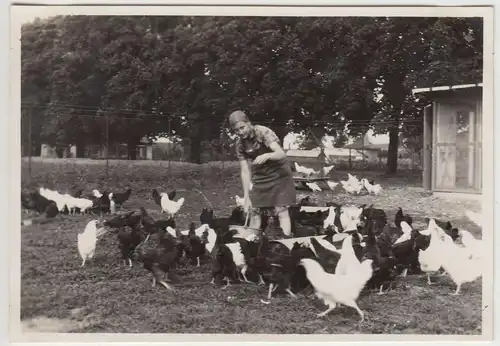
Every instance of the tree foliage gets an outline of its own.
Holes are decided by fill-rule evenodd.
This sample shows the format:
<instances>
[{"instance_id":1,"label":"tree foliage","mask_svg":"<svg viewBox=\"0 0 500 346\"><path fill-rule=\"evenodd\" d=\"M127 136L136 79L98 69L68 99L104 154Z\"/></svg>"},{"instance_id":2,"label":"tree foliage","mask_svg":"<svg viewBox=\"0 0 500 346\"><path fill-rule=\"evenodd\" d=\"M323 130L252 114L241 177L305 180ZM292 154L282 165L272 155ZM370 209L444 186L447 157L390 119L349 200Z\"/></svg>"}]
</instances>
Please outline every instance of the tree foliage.
<instances>
[{"instance_id":1,"label":"tree foliage","mask_svg":"<svg viewBox=\"0 0 500 346\"><path fill-rule=\"evenodd\" d=\"M142 138L167 134L189 139L192 162L201 162L202 142L220 138L227 114L236 109L246 110L254 122L272 127L282 140L289 131L312 130L318 138L332 134L341 145L348 137L362 135L371 127L378 133L390 133L391 141L388 158L388 170L393 173L397 168L397 152L399 137L420 135L418 126L409 126L420 119L421 104L410 93L413 87L478 82L482 75L482 22L480 18L448 18L348 17L326 18L288 17L237 17L109 16L59 16L25 25L22 30L22 99L32 112L32 131L36 140L78 145L105 144L107 119L109 142L127 142L130 157L134 159L135 147Z\"/></svg>"}]
</instances>

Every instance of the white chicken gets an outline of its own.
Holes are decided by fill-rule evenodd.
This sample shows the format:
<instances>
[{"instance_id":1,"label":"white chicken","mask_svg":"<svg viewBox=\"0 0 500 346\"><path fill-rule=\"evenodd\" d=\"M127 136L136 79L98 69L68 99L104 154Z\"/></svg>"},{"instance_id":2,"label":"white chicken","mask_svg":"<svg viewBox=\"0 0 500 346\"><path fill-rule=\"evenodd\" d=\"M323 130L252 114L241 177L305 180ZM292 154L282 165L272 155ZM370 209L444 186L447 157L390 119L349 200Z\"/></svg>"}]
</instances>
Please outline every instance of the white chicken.
<instances>
[{"instance_id":1,"label":"white chicken","mask_svg":"<svg viewBox=\"0 0 500 346\"><path fill-rule=\"evenodd\" d=\"M323 299L324 303L328 305L328 309L321 313L317 314L318 317L323 317L333 310L337 304L342 304L356 309L361 318L360 322L364 322L364 312L358 306L356 302L361 291L373 274L372 263L372 259L366 259L355 268L353 272L343 275L327 273L321 265L313 259L305 258L300 260L300 264L304 267L307 278L314 288L316 296L320 299Z\"/></svg>"},{"instance_id":2,"label":"white chicken","mask_svg":"<svg viewBox=\"0 0 500 346\"><path fill-rule=\"evenodd\" d=\"M235 203L236 201L237 206L243 208L244 204L244 198L240 197L237 195L233 198L235 198Z\"/></svg>"},{"instance_id":3,"label":"white chicken","mask_svg":"<svg viewBox=\"0 0 500 346\"><path fill-rule=\"evenodd\" d=\"M305 184L314 192L319 192L323 191L321 189L316 183L312 182L306 182Z\"/></svg>"},{"instance_id":4,"label":"white chicken","mask_svg":"<svg viewBox=\"0 0 500 346\"><path fill-rule=\"evenodd\" d=\"M341 180L340 182L345 191L349 194L360 194L363 185L359 183L355 183Z\"/></svg>"},{"instance_id":5,"label":"white chicken","mask_svg":"<svg viewBox=\"0 0 500 346\"><path fill-rule=\"evenodd\" d=\"M375 195L379 194L382 190L382 188L380 184L370 184L370 182L365 178L364 177L361 181L364 187L365 187L369 194L375 194Z\"/></svg>"},{"instance_id":6,"label":"white chicken","mask_svg":"<svg viewBox=\"0 0 500 346\"><path fill-rule=\"evenodd\" d=\"M346 173L348 174L348 178L347 182L351 184L358 185L356 184L360 184L360 183L359 179L355 176L350 174L351 173Z\"/></svg>"},{"instance_id":7,"label":"white chicken","mask_svg":"<svg viewBox=\"0 0 500 346\"><path fill-rule=\"evenodd\" d=\"M96 189L95 188L92 192L93 196L97 197L98 198L102 197L102 194Z\"/></svg>"},{"instance_id":8,"label":"white chicken","mask_svg":"<svg viewBox=\"0 0 500 346\"><path fill-rule=\"evenodd\" d=\"M468 219L477 225L477 226L482 227L482 217L481 213L477 213L470 210L466 210L464 214Z\"/></svg>"},{"instance_id":9,"label":"white chicken","mask_svg":"<svg viewBox=\"0 0 500 346\"><path fill-rule=\"evenodd\" d=\"M335 188L340 184L338 183L336 183L332 181L328 181L326 182L328 186L332 191L336 189Z\"/></svg>"},{"instance_id":10,"label":"white chicken","mask_svg":"<svg viewBox=\"0 0 500 346\"><path fill-rule=\"evenodd\" d=\"M411 237L412 229L406 221L401 221L401 228L403 232L403 236L402 234L394 243L394 245L400 243L404 242L411 239Z\"/></svg>"},{"instance_id":11,"label":"white chicken","mask_svg":"<svg viewBox=\"0 0 500 346\"><path fill-rule=\"evenodd\" d=\"M175 214L179 211L183 204L185 200L183 197L176 201L170 200L167 193L162 193L160 194L161 198L161 202L160 202L162 210L161 213L166 212L169 216L170 217L174 217Z\"/></svg>"},{"instance_id":12,"label":"white chicken","mask_svg":"<svg viewBox=\"0 0 500 346\"><path fill-rule=\"evenodd\" d=\"M82 259L81 267L83 267L86 261L92 259L95 253L97 239L100 234L102 234L103 228L97 229L97 220L93 220L88 222L85 228L83 233L79 233L77 236L77 244L79 253Z\"/></svg>"},{"instance_id":13,"label":"white chicken","mask_svg":"<svg viewBox=\"0 0 500 346\"><path fill-rule=\"evenodd\" d=\"M442 247L443 241L441 240L440 233L434 219L430 219L428 226L428 230L430 234L430 242L428 247L424 250L420 250L418 254L418 261L419 261L421 270L425 272L427 276L427 283L431 286L430 274L437 271L441 268L443 259Z\"/></svg>"},{"instance_id":14,"label":"white chicken","mask_svg":"<svg viewBox=\"0 0 500 346\"><path fill-rule=\"evenodd\" d=\"M295 167L297 172L300 173L304 174L307 176L309 176L313 174L318 173L318 172L311 168L308 168L304 166L300 166L297 162L294 162Z\"/></svg>"},{"instance_id":15,"label":"white chicken","mask_svg":"<svg viewBox=\"0 0 500 346\"><path fill-rule=\"evenodd\" d=\"M357 269L360 263L358 259L355 254L354 250L352 246L352 236L350 235L345 237L342 243L342 247L340 251L341 255L335 270L335 274L342 275L346 275L350 273L354 273Z\"/></svg>"},{"instance_id":16,"label":"white chicken","mask_svg":"<svg viewBox=\"0 0 500 346\"><path fill-rule=\"evenodd\" d=\"M461 285L468 282L472 282L482 276L482 258L471 255L470 250L466 247L461 247L454 243L451 238L446 237L442 245L443 257L442 266L452 279L457 286L456 291L450 295L458 295L460 292Z\"/></svg>"},{"instance_id":17,"label":"white chicken","mask_svg":"<svg viewBox=\"0 0 500 346\"><path fill-rule=\"evenodd\" d=\"M331 166L327 166L323 167L323 171L324 175L328 175L330 172L334 167L334 165L329 165Z\"/></svg>"},{"instance_id":18,"label":"white chicken","mask_svg":"<svg viewBox=\"0 0 500 346\"><path fill-rule=\"evenodd\" d=\"M325 230L329 227L331 226L333 230L337 233L339 233L338 229L334 224L336 216L335 207L331 206L330 205L328 215L325 219L323 223L323 227Z\"/></svg>"}]
</instances>

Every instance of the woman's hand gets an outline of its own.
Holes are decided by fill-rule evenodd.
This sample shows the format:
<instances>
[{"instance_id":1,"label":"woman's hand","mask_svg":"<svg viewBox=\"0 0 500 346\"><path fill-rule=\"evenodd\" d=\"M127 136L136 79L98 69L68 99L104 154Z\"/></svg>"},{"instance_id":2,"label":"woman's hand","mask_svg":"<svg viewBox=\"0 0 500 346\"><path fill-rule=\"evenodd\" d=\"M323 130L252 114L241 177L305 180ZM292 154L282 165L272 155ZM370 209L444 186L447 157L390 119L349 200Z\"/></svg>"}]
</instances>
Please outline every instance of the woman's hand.
<instances>
[{"instance_id":1,"label":"woman's hand","mask_svg":"<svg viewBox=\"0 0 500 346\"><path fill-rule=\"evenodd\" d=\"M267 153L257 156L253 162L255 164L262 164L266 162L269 158L269 154Z\"/></svg>"},{"instance_id":2,"label":"woman's hand","mask_svg":"<svg viewBox=\"0 0 500 346\"><path fill-rule=\"evenodd\" d=\"M244 196L244 199L243 208L246 213L248 213L252 206L252 204L249 196Z\"/></svg>"}]
</instances>

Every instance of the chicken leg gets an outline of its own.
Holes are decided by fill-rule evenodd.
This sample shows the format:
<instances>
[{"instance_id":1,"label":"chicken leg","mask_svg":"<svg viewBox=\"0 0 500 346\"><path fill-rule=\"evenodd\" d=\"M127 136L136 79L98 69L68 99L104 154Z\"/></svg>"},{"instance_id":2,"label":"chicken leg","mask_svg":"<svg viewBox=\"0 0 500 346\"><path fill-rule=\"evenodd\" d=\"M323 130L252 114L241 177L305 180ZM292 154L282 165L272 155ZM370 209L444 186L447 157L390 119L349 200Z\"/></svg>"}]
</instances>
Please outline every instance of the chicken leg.
<instances>
[{"instance_id":1,"label":"chicken leg","mask_svg":"<svg viewBox=\"0 0 500 346\"><path fill-rule=\"evenodd\" d=\"M261 274L258 274L259 278L259 283L257 284L261 285L265 285L265 283Z\"/></svg>"},{"instance_id":2,"label":"chicken leg","mask_svg":"<svg viewBox=\"0 0 500 346\"><path fill-rule=\"evenodd\" d=\"M459 295L460 293L461 284L458 284L455 292L454 293L450 293L450 295Z\"/></svg>"},{"instance_id":3,"label":"chicken leg","mask_svg":"<svg viewBox=\"0 0 500 346\"><path fill-rule=\"evenodd\" d=\"M268 296L268 300L272 299L271 298L273 286L273 283L270 283L269 285Z\"/></svg>"},{"instance_id":4,"label":"chicken leg","mask_svg":"<svg viewBox=\"0 0 500 346\"><path fill-rule=\"evenodd\" d=\"M249 281L246 276L246 272L248 268L247 267L243 267L241 271L241 275L242 275L245 282L250 283L254 283L250 281Z\"/></svg>"},{"instance_id":5,"label":"chicken leg","mask_svg":"<svg viewBox=\"0 0 500 346\"><path fill-rule=\"evenodd\" d=\"M430 286L431 285L433 284L430 279L430 273L427 273L427 282Z\"/></svg>"},{"instance_id":6,"label":"chicken leg","mask_svg":"<svg viewBox=\"0 0 500 346\"><path fill-rule=\"evenodd\" d=\"M85 261L87 260L83 259L82 262L81 267L84 267Z\"/></svg>"},{"instance_id":7,"label":"chicken leg","mask_svg":"<svg viewBox=\"0 0 500 346\"><path fill-rule=\"evenodd\" d=\"M349 304L344 304L346 305L353 308L357 311L361 318L360 323L364 322L365 318L364 317L364 312L358 307L357 303L353 301Z\"/></svg>"},{"instance_id":8,"label":"chicken leg","mask_svg":"<svg viewBox=\"0 0 500 346\"><path fill-rule=\"evenodd\" d=\"M332 303L334 304L329 305L328 309L324 311L321 313L317 314L317 317L323 317L325 316L330 312L335 309L336 305L336 303Z\"/></svg>"},{"instance_id":9,"label":"chicken leg","mask_svg":"<svg viewBox=\"0 0 500 346\"><path fill-rule=\"evenodd\" d=\"M380 285L380 288L378 293L376 294L379 295L383 295L384 294L383 289L383 285Z\"/></svg>"},{"instance_id":10,"label":"chicken leg","mask_svg":"<svg viewBox=\"0 0 500 346\"><path fill-rule=\"evenodd\" d=\"M291 297L297 299L297 296L292 292L290 288L287 288L286 291Z\"/></svg>"}]
</instances>

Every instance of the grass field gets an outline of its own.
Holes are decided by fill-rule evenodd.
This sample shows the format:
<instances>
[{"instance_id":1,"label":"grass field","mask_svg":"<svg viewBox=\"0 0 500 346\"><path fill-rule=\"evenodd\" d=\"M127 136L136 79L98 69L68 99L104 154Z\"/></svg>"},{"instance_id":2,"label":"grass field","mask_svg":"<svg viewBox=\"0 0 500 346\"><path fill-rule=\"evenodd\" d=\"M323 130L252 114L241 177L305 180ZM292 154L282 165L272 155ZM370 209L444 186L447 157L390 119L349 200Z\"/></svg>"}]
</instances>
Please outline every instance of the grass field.
<instances>
[{"instance_id":1,"label":"grass field","mask_svg":"<svg viewBox=\"0 0 500 346\"><path fill-rule=\"evenodd\" d=\"M210 285L210 266L205 261L199 269L188 264L179 269L180 283L176 284L176 296L159 287L151 288L151 275L136 263L131 269L121 264L116 238L110 233L99 241L94 261L82 268L76 245L77 235L89 220L90 216L59 216L47 223L23 226L21 230L21 319L27 321L38 318L38 325L53 323L52 328L70 332L154 333L327 333L481 334L481 280L463 285L461 296L448 296L456 288L449 277L433 277L434 285L428 286L424 276L410 276L398 279L394 290L380 296L368 291L359 298L358 305L366 314L367 321L358 327L358 315L353 308L339 307L322 320L314 315L326 307L309 291L299 294L299 299L282 296L273 299L269 306L259 302L267 293L266 287L248 284L234 285L225 291ZM150 197L153 188L163 191L175 188L187 200L175 220L182 229L191 221L199 222L201 208L212 205L218 215L226 215L234 205L233 195L241 193L237 163L214 163L201 166L181 163L144 162L110 161L110 171L107 182L104 161L90 162L74 160L33 160L30 181L27 162L22 163L22 188L45 186L62 192L73 187L82 187L89 194L93 189L106 190L133 189L132 196L124 205L125 210L135 210L144 205L153 217L159 217L159 209ZM479 212L480 202L438 199L422 190L418 175L404 175L390 178L367 172L356 176L373 178L386 189L380 196L353 196L325 191L312 195L319 203L330 201L374 204L387 212L391 224L398 206L414 217L416 227L423 226L423 217L436 217L451 221L455 227L465 228L480 237L480 230L462 216L466 208ZM346 173L335 172L331 180L346 178ZM193 189L201 190L209 201L204 197ZM299 198L308 193L299 191Z\"/></svg>"}]
</instances>

